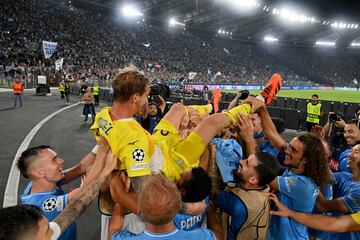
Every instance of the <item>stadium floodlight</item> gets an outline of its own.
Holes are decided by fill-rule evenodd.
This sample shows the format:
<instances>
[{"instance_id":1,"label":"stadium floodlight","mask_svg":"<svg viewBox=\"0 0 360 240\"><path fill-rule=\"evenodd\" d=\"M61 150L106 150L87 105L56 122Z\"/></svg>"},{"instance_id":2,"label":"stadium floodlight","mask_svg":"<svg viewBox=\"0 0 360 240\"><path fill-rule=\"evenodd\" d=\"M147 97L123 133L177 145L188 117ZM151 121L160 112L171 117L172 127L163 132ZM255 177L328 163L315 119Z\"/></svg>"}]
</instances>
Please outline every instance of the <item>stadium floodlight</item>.
<instances>
[{"instance_id":1,"label":"stadium floodlight","mask_svg":"<svg viewBox=\"0 0 360 240\"><path fill-rule=\"evenodd\" d=\"M360 42L352 42L351 45L351 47L360 47Z\"/></svg>"},{"instance_id":2,"label":"stadium floodlight","mask_svg":"<svg viewBox=\"0 0 360 240\"><path fill-rule=\"evenodd\" d=\"M238 7L247 8L257 7L258 5L258 1L254 0L231 0L228 2Z\"/></svg>"},{"instance_id":3,"label":"stadium floodlight","mask_svg":"<svg viewBox=\"0 0 360 240\"><path fill-rule=\"evenodd\" d=\"M178 26L179 27L185 28L185 23L178 22L175 18L170 18L169 21L169 26L172 27Z\"/></svg>"},{"instance_id":4,"label":"stadium floodlight","mask_svg":"<svg viewBox=\"0 0 360 240\"><path fill-rule=\"evenodd\" d=\"M335 28L344 29L356 29L358 28L358 24L351 23L341 22L333 22L331 25L331 27Z\"/></svg>"},{"instance_id":5,"label":"stadium floodlight","mask_svg":"<svg viewBox=\"0 0 360 240\"><path fill-rule=\"evenodd\" d=\"M325 41L317 41L316 44L318 46L325 46L330 47L335 46L335 42Z\"/></svg>"},{"instance_id":6,"label":"stadium floodlight","mask_svg":"<svg viewBox=\"0 0 360 240\"><path fill-rule=\"evenodd\" d=\"M143 16L143 12L142 14L139 10L132 6L128 5L124 6L123 5L122 11L122 15L127 18L135 18Z\"/></svg>"},{"instance_id":7,"label":"stadium floodlight","mask_svg":"<svg viewBox=\"0 0 360 240\"><path fill-rule=\"evenodd\" d=\"M274 8L272 12L274 15L279 15L280 11L279 9L275 8Z\"/></svg>"},{"instance_id":8,"label":"stadium floodlight","mask_svg":"<svg viewBox=\"0 0 360 240\"><path fill-rule=\"evenodd\" d=\"M265 36L264 39L266 42L277 42L278 40L278 39L271 36Z\"/></svg>"},{"instance_id":9,"label":"stadium floodlight","mask_svg":"<svg viewBox=\"0 0 360 240\"><path fill-rule=\"evenodd\" d=\"M170 18L169 23L170 26L174 26L176 23L176 22L175 18Z\"/></svg>"},{"instance_id":10,"label":"stadium floodlight","mask_svg":"<svg viewBox=\"0 0 360 240\"><path fill-rule=\"evenodd\" d=\"M303 23L309 22L307 23L315 23L319 21L314 17L309 17L305 15L305 14L295 10L289 9L284 7L284 8L279 9L277 8L273 8L272 13L273 15L277 15L287 23L292 23L296 22Z\"/></svg>"}]
</instances>

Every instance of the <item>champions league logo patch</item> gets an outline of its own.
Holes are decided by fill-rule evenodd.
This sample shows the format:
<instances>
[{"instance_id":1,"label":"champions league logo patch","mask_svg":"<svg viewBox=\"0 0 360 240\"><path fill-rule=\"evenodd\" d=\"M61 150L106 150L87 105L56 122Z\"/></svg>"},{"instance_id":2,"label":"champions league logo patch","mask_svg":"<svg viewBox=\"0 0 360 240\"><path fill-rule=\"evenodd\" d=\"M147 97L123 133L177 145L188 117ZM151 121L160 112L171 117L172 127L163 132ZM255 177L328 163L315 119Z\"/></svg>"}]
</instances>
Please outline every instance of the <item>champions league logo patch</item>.
<instances>
[{"instance_id":1,"label":"champions league logo patch","mask_svg":"<svg viewBox=\"0 0 360 240\"><path fill-rule=\"evenodd\" d=\"M56 207L56 203L57 203L55 198L50 198L46 200L43 204L43 209L44 211L49 212L53 211Z\"/></svg>"},{"instance_id":2,"label":"champions league logo patch","mask_svg":"<svg viewBox=\"0 0 360 240\"><path fill-rule=\"evenodd\" d=\"M145 157L145 153L142 149L139 148L135 149L132 153L132 158L137 162L141 162Z\"/></svg>"}]
</instances>

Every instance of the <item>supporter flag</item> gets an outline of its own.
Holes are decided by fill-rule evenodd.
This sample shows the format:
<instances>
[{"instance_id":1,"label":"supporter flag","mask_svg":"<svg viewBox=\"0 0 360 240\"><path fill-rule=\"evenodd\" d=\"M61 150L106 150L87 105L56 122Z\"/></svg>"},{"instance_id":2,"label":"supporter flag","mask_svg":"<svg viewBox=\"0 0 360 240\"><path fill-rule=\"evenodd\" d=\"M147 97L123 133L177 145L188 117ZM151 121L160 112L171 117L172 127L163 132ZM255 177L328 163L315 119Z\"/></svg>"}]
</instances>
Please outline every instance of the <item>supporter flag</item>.
<instances>
[{"instance_id":1,"label":"supporter flag","mask_svg":"<svg viewBox=\"0 0 360 240\"><path fill-rule=\"evenodd\" d=\"M151 44L149 43L145 43L147 44L143 43L141 44L147 48L149 48Z\"/></svg>"},{"instance_id":2,"label":"supporter flag","mask_svg":"<svg viewBox=\"0 0 360 240\"><path fill-rule=\"evenodd\" d=\"M46 59L50 58L55 51L58 43L56 42L42 41L43 46L43 50L45 58Z\"/></svg>"},{"instance_id":3,"label":"supporter flag","mask_svg":"<svg viewBox=\"0 0 360 240\"><path fill-rule=\"evenodd\" d=\"M207 76L208 80L212 79L213 75L211 70L209 67L207 70Z\"/></svg>"},{"instance_id":4,"label":"supporter flag","mask_svg":"<svg viewBox=\"0 0 360 240\"><path fill-rule=\"evenodd\" d=\"M225 48L223 48L224 52L227 54L229 54L229 50Z\"/></svg>"},{"instance_id":5,"label":"supporter flag","mask_svg":"<svg viewBox=\"0 0 360 240\"><path fill-rule=\"evenodd\" d=\"M62 69L63 63L63 58L61 58L55 61L55 70L58 71Z\"/></svg>"},{"instance_id":6,"label":"supporter flag","mask_svg":"<svg viewBox=\"0 0 360 240\"><path fill-rule=\"evenodd\" d=\"M220 76L221 74L221 73L219 70L213 77L211 80L211 82L214 82L216 80L217 76Z\"/></svg>"},{"instance_id":7,"label":"supporter flag","mask_svg":"<svg viewBox=\"0 0 360 240\"><path fill-rule=\"evenodd\" d=\"M189 79L195 79L195 76L198 74L195 72L189 72Z\"/></svg>"}]
</instances>

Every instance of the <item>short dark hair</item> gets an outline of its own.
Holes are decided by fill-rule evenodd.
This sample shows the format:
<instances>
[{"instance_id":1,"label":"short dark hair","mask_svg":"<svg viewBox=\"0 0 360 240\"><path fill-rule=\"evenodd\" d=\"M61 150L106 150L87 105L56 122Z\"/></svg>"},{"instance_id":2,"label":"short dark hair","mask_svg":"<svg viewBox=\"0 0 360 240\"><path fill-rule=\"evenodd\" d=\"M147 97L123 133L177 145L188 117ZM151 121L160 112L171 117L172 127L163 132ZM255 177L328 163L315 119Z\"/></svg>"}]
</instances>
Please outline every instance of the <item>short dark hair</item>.
<instances>
[{"instance_id":1,"label":"short dark hair","mask_svg":"<svg viewBox=\"0 0 360 240\"><path fill-rule=\"evenodd\" d=\"M30 231L38 232L38 222L43 216L39 207L32 205L18 205L10 207L0 209L0 240L10 239L17 240L26 239Z\"/></svg>"},{"instance_id":2,"label":"short dark hair","mask_svg":"<svg viewBox=\"0 0 360 240\"><path fill-rule=\"evenodd\" d=\"M318 98L318 95L317 94L313 94L312 97L314 97Z\"/></svg>"},{"instance_id":3,"label":"short dark hair","mask_svg":"<svg viewBox=\"0 0 360 240\"><path fill-rule=\"evenodd\" d=\"M350 120L345 124L352 124L357 125L360 130L360 120L355 118Z\"/></svg>"},{"instance_id":4,"label":"short dark hair","mask_svg":"<svg viewBox=\"0 0 360 240\"><path fill-rule=\"evenodd\" d=\"M155 105L158 109L159 105L159 104L154 101L152 101L148 103L148 106Z\"/></svg>"},{"instance_id":5,"label":"short dark hair","mask_svg":"<svg viewBox=\"0 0 360 240\"><path fill-rule=\"evenodd\" d=\"M184 184L185 195L184 195L182 200L185 202L198 202L203 200L210 194L212 182L210 177L208 173L202 168L200 167L196 167L198 168L193 168L191 169L192 177L190 180L185 183Z\"/></svg>"},{"instance_id":6,"label":"short dark hair","mask_svg":"<svg viewBox=\"0 0 360 240\"><path fill-rule=\"evenodd\" d=\"M285 131L285 124L284 120L280 118L272 117L271 119L276 129L277 133L281 134L282 133Z\"/></svg>"},{"instance_id":7,"label":"short dark hair","mask_svg":"<svg viewBox=\"0 0 360 240\"><path fill-rule=\"evenodd\" d=\"M29 178L28 172L28 167L33 157L38 156L40 152L41 151L45 149L52 149L50 146L46 145L41 145L39 146L33 147L26 150L22 152L21 156L18 158L17 163L16 165L23 177L28 178Z\"/></svg>"},{"instance_id":8,"label":"short dark hair","mask_svg":"<svg viewBox=\"0 0 360 240\"><path fill-rule=\"evenodd\" d=\"M259 179L259 183L258 185L262 187L265 186L275 179L278 175L281 169L280 163L279 162L275 157L270 154L266 152L256 151L255 155L259 162L258 165L254 167L258 175Z\"/></svg>"}]
</instances>

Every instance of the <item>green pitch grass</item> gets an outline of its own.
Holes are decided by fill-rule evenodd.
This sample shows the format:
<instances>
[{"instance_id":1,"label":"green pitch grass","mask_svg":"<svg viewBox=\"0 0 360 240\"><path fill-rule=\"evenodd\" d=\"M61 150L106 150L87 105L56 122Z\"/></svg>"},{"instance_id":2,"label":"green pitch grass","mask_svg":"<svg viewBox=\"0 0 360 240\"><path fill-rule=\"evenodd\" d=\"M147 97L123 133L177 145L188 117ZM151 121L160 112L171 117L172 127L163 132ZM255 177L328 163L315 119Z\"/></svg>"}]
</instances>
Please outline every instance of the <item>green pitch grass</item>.
<instances>
[{"instance_id":1,"label":"green pitch grass","mask_svg":"<svg viewBox=\"0 0 360 240\"><path fill-rule=\"evenodd\" d=\"M312 94L318 94L319 96L319 100L325 100L341 102L347 102L360 103L360 91L356 91L336 90L280 90L277 96L282 97L296 98L307 99L311 99ZM260 90L250 90L251 95L252 94L256 94L256 95L260 94ZM229 92L238 92L236 91L226 91Z\"/></svg>"}]
</instances>

